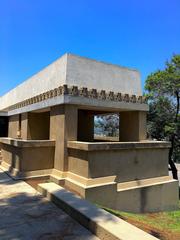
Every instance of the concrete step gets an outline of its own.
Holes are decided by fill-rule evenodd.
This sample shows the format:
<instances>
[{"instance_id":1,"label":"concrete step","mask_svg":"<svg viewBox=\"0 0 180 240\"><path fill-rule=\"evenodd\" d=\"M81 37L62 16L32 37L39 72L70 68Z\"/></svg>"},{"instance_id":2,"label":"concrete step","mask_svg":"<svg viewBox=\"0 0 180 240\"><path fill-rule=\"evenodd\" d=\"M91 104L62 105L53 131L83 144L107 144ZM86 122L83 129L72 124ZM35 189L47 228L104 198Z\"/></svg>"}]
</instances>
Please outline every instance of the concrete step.
<instances>
[{"instance_id":1,"label":"concrete step","mask_svg":"<svg viewBox=\"0 0 180 240\"><path fill-rule=\"evenodd\" d=\"M121 211L132 212L136 213L145 212L153 212L164 211L169 209L176 210L178 205L178 182L169 176L164 176L147 179L118 183L114 182L114 176L106 177L107 178L94 179L89 182L83 182L83 179L79 179L79 176L67 175L67 177L63 178L55 176L51 176L50 179L53 182L59 185L89 201L98 203L99 205L104 206L108 208L112 208ZM106 197L104 197L104 193L106 193Z\"/></svg>"},{"instance_id":2,"label":"concrete step","mask_svg":"<svg viewBox=\"0 0 180 240\"><path fill-rule=\"evenodd\" d=\"M53 175L51 173L50 177L50 181L54 182L54 183L59 185L64 184L64 180L66 179L55 175Z\"/></svg>"},{"instance_id":3,"label":"concrete step","mask_svg":"<svg viewBox=\"0 0 180 240\"><path fill-rule=\"evenodd\" d=\"M97 207L91 203L81 198L73 193L66 190L58 185L54 183L44 183L38 185L38 191L61 208L73 218L77 221L82 225L88 229L94 234L101 239L106 240L138 240L142 239L145 240L156 240L158 239L132 225L117 217L109 213L104 210Z\"/></svg>"},{"instance_id":4,"label":"concrete step","mask_svg":"<svg viewBox=\"0 0 180 240\"><path fill-rule=\"evenodd\" d=\"M50 175L50 180L55 183L57 184L61 184L63 180L64 181L70 181L79 185L83 186L84 188L89 187L99 186L108 184L117 183L115 182L116 176L114 175L115 176L110 176L94 178L86 178L70 172L67 172L65 176L62 177L60 174L60 176L53 174Z\"/></svg>"},{"instance_id":5,"label":"concrete step","mask_svg":"<svg viewBox=\"0 0 180 240\"><path fill-rule=\"evenodd\" d=\"M111 176L99 178L89 179L84 178L71 173L68 173L66 177L65 178L59 177L55 175L50 175L50 180L55 183L63 187L64 187L78 195L79 195L84 198L85 198L87 189L96 188L102 187L107 185L111 186L113 185L117 185L117 183L113 180L115 180L115 176Z\"/></svg>"}]
</instances>

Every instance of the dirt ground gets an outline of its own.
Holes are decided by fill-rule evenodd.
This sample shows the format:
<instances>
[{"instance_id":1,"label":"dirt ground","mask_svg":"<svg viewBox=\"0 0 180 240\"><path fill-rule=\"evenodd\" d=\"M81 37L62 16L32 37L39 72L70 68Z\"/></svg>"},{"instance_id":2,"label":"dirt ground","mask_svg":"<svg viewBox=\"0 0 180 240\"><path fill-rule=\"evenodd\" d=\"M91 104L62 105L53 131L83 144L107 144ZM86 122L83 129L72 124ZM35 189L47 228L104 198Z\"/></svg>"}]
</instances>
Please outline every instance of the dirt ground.
<instances>
[{"instance_id":1,"label":"dirt ground","mask_svg":"<svg viewBox=\"0 0 180 240\"><path fill-rule=\"evenodd\" d=\"M126 219L126 221L132 224L148 233L162 240L180 240L180 233L176 233L165 230L167 229L161 230L159 229L151 226L147 224L143 223L139 221L128 219Z\"/></svg>"}]
</instances>

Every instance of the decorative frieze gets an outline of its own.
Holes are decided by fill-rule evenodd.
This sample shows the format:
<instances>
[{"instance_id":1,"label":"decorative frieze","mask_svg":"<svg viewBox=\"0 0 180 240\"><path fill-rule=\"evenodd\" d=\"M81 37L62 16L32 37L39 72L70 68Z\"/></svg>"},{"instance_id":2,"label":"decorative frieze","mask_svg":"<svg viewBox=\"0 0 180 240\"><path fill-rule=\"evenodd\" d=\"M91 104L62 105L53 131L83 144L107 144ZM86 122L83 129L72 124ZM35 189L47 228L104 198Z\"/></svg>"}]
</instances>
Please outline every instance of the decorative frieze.
<instances>
[{"instance_id":1,"label":"decorative frieze","mask_svg":"<svg viewBox=\"0 0 180 240\"><path fill-rule=\"evenodd\" d=\"M79 92L79 96L84 97L88 97L88 89L84 87L82 88L80 88Z\"/></svg>"},{"instance_id":2,"label":"decorative frieze","mask_svg":"<svg viewBox=\"0 0 180 240\"><path fill-rule=\"evenodd\" d=\"M122 94L121 93L117 93L116 95L115 93L115 100L118 101L122 101L123 99Z\"/></svg>"},{"instance_id":3,"label":"decorative frieze","mask_svg":"<svg viewBox=\"0 0 180 240\"><path fill-rule=\"evenodd\" d=\"M69 95L74 96L83 97L101 100L115 101L118 102L137 103L141 104L146 103L146 99L144 96L128 95L130 94L115 93L112 91L106 92L105 90L97 91L97 89L88 89L85 87L79 89L77 86L72 86L68 87L67 85L64 85L54 89L25 100L21 102L11 106L3 110L9 111L24 107L33 104L53 98L63 95Z\"/></svg>"},{"instance_id":4,"label":"decorative frieze","mask_svg":"<svg viewBox=\"0 0 180 240\"><path fill-rule=\"evenodd\" d=\"M69 92L68 92L70 95L77 96L79 95L78 87L77 86L73 86L69 88ZM67 91L68 91L68 90L67 89Z\"/></svg>"},{"instance_id":5,"label":"decorative frieze","mask_svg":"<svg viewBox=\"0 0 180 240\"><path fill-rule=\"evenodd\" d=\"M114 99L114 92L111 91L107 93L107 99L113 101Z\"/></svg>"},{"instance_id":6,"label":"decorative frieze","mask_svg":"<svg viewBox=\"0 0 180 240\"><path fill-rule=\"evenodd\" d=\"M105 100L106 98L106 91L105 90L101 90L98 94L98 99Z\"/></svg>"},{"instance_id":7,"label":"decorative frieze","mask_svg":"<svg viewBox=\"0 0 180 240\"><path fill-rule=\"evenodd\" d=\"M68 86L67 85L63 85L62 88L62 95L67 95L69 92Z\"/></svg>"},{"instance_id":8,"label":"decorative frieze","mask_svg":"<svg viewBox=\"0 0 180 240\"><path fill-rule=\"evenodd\" d=\"M131 95L130 100L132 103L136 103L137 100L136 95Z\"/></svg>"},{"instance_id":9,"label":"decorative frieze","mask_svg":"<svg viewBox=\"0 0 180 240\"><path fill-rule=\"evenodd\" d=\"M129 94L124 94L123 99L124 102L129 102L130 101L130 97Z\"/></svg>"},{"instance_id":10,"label":"decorative frieze","mask_svg":"<svg viewBox=\"0 0 180 240\"><path fill-rule=\"evenodd\" d=\"M90 89L88 93L88 97L92 98L96 98L96 100L98 96L97 91L96 89Z\"/></svg>"}]
</instances>

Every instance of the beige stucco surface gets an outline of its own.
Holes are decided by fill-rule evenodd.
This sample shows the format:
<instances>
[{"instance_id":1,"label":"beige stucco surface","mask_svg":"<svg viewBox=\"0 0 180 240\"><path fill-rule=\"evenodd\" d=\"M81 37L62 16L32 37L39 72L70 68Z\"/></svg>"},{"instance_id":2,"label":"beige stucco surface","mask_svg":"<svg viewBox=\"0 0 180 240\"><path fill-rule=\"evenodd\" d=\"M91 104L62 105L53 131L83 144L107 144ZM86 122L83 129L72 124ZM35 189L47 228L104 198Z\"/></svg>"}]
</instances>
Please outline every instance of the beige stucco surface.
<instances>
[{"instance_id":1,"label":"beige stucco surface","mask_svg":"<svg viewBox=\"0 0 180 240\"><path fill-rule=\"evenodd\" d=\"M53 106L64 105L62 104L69 105L75 105L82 109L86 109L98 111L114 112L123 111L143 111L147 112L149 108L148 104L142 103L136 103L120 101L116 101L104 100L92 98L83 97L79 96L62 95L54 98L47 99L43 101L39 102L26 106L5 112L5 114L1 116L9 116L28 112L32 111L36 111L49 108Z\"/></svg>"},{"instance_id":2,"label":"beige stucco surface","mask_svg":"<svg viewBox=\"0 0 180 240\"><path fill-rule=\"evenodd\" d=\"M9 119L8 138L0 138L0 147L2 158L2 166L15 177L46 176L58 183L63 183L67 187L85 198L111 208L136 212L157 211L177 208L178 202L178 182L168 177L168 151L171 146L169 142L146 141L146 114L148 107L143 97L137 97L142 94L139 71L115 65L104 63L70 54L66 54L53 63L2 97L0 97L0 111L6 108ZM119 142L94 142L94 116L108 113L115 113L120 115Z\"/></svg>"},{"instance_id":3,"label":"beige stucco surface","mask_svg":"<svg viewBox=\"0 0 180 240\"><path fill-rule=\"evenodd\" d=\"M73 140L77 140L77 109L75 106L69 105L58 105L60 106L55 106L51 108L50 117L50 139L52 139L56 140L55 154L54 163L54 167L59 170L63 171L67 171L68 169L68 157L67 146L67 142L69 139Z\"/></svg>"},{"instance_id":4,"label":"beige stucco surface","mask_svg":"<svg viewBox=\"0 0 180 240\"><path fill-rule=\"evenodd\" d=\"M9 117L8 132L8 136L12 138L17 138L17 133L19 129L19 115L14 115Z\"/></svg>"},{"instance_id":5,"label":"beige stucco surface","mask_svg":"<svg viewBox=\"0 0 180 240\"><path fill-rule=\"evenodd\" d=\"M136 70L123 67L117 65L109 64L104 62L92 60L93 59L84 58L70 54L69 53L67 64L67 75L66 77L68 85L74 85L83 86L89 88L95 88L99 90L113 91L115 92L120 91L118 92L140 95L142 95L140 77L140 73Z\"/></svg>"},{"instance_id":6,"label":"beige stucco surface","mask_svg":"<svg viewBox=\"0 0 180 240\"><path fill-rule=\"evenodd\" d=\"M66 75L66 71L67 55L63 55L63 56L51 64L22 83L15 88L10 91L0 98L0 110L5 108L9 106L22 101L54 88L60 85L65 84Z\"/></svg>"},{"instance_id":7,"label":"beige stucco surface","mask_svg":"<svg viewBox=\"0 0 180 240\"><path fill-rule=\"evenodd\" d=\"M149 184L145 185L139 183L137 187L128 188L128 187L122 189L118 188L115 184L104 185L90 188L87 188L85 192L85 198L91 201L110 208L115 209L122 211L133 212L137 213L150 212L157 212L162 211L173 210L177 209L179 199L178 190L179 186L177 180L169 179L162 181L157 178L154 181L154 178L150 178ZM106 193L106 197L104 197L104 193Z\"/></svg>"},{"instance_id":8,"label":"beige stucco surface","mask_svg":"<svg viewBox=\"0 0 180 240\"><path fill-rule=\"evenodd\" d=\"M65 181L65 185L77 192L83 197L91 201L107 207L119 210L133 212L150 212L176 209L178 205L178 181L174 180L168 176L168 154L170 146L171 146L169 142L151 141L128 142L96 142L90 142L68 141L68 153L69 172L71 173Z\"/></svg>"},{"instance_id":9,"label":"beige stucco surface","mask_svg":"<svg viewBox=\"0 0 180 240\"><path fill-rule=\"evenodd\" d=\"M67 146L71 149L74 149L86 151L100 151L104 150L106 151L110 150L131 149L141 149L145 148L149 149L162 148L169 148L171 147L171 143L168 141L164 141L145 140L141 141L123 142L93 142L75 141L68 141L68 142Z\"/></svg>"},{"instance_id":10,"label":"beige stucco surface","mask_svg":"<svg viewBox=\"0 0 180 240\"><path fill-rule=\"evenodd\" d=\"M21 114L21 119L19 114L13 115L9 117L9 122L8 137L13 138L17 138L33 140L47 140L49 139L50 119L50 113L51 112L48 111L44 112L28 112ZM19 131L19 135L18 137L18 133Z\"/></svg>"},{"instance_id":11,"label":"beige stucco surface","mask_svg":"<svg viewBox=\"0 0 180 240\"><path fill-rule=\"evenodd\" d=\"M7 138L0 138L0 144L2 160L2 165L5 164L9 166L9 170L13 170L13 169L20 173L24 173L28 171L42 170L45 169L52 169L54 166L54 154L55 142L53 141L28 141L18 140Z\"/></svg>"},{"instance_id":12,"label":"beige stucco surface","mask_svg":"<svg viewBox=\"0 0 180 240\"><path fill-rule=\"evenodd\" d=\"M75 149L71 148L69 143L69 153L68 157L69 161L69 171L81 176L88 178L95 178L116 175L116 182L132 181L137 179L141 179L168 175L168 153L169 147L164 146L164 148L160 147L153 148L149 148L147 142L147 148L145 143L139 144L139 148L133 147L135 148L130 147L131 145L128 146L123 149L123 143L122 145L117 143L103 144L93 143L89 145L91 146L95 145L94 150L90 151ZM115 149L116 144L118 148ZM79 141L79 147L81 144ZM98 146L100 147L98 151ZM124 146L126 146L125 142Z\"/></svg>"},{"instance_id":13,"label":"beige stucco surface","mask_svg":"<svg viewBox=\"0 0 180 240\"><path fill-rule=\"evenodd\" d=\"M110 91L119 92L138 95L142 95L140 76L139 71L120 66L97 61L91 59L85 58L70 54L65 54L54 62L36 74L31 77L21 84L0 98L0 110L17 103L52 89L59 87L60 85L67 84L71 86L74 85L81 87L94 88L98 90L103 90Z\"/></svg>"}]
</instances>

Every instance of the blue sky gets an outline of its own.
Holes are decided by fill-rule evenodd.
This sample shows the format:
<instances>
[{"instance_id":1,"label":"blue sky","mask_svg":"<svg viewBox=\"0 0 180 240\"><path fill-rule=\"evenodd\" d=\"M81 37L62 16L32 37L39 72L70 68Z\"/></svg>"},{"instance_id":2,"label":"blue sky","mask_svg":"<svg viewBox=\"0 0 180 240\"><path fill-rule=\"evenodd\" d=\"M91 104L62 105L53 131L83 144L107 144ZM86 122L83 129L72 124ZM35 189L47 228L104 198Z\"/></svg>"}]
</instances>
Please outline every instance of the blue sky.
<instances>
[{"instance_id":1,"label":"blue sky","mask_svg":"<svg viewBox=\"0 0 180 240\"><path fill-rule=\"evenodd\" d=\"M173 53L180 53L180 0L76 0L0 0L0 96L8 91L65 53L68 52L124 66L136 68L141 72L143 86L148 74L164 66L164 62L171 57Z\"/></svg>"}]
</instances>

